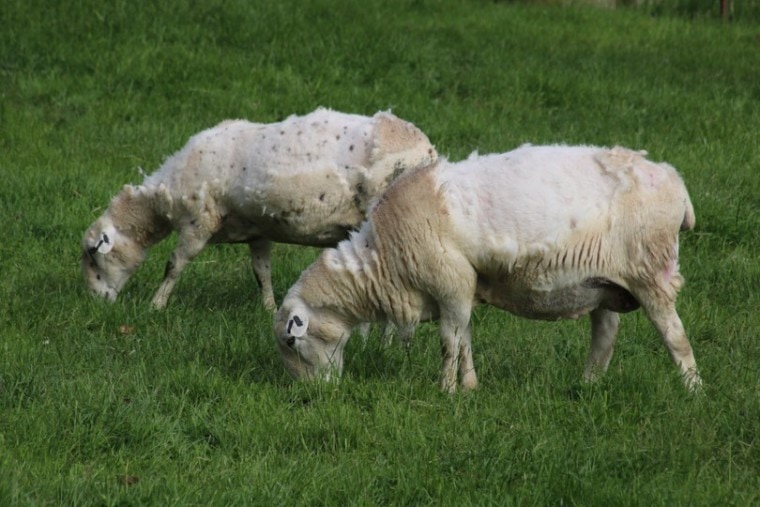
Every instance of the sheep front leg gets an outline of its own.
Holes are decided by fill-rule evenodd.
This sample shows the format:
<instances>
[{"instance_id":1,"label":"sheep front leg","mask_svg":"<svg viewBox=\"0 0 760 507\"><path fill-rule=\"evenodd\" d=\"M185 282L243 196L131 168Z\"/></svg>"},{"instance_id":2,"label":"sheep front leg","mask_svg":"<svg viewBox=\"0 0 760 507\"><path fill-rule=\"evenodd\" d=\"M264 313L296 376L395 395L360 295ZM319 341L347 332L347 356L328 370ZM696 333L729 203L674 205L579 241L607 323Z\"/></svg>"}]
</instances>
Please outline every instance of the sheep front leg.
<instances>
[{"instance_id":1,"label":"sheep front leg","mask_svg":"<svg viewBox=\"0 0 760 507\"><path fill-rule=\"evenodd\" d=\"M584 372L583 377L586 382L593 382L606 372L613 352L619 325L619 314L605 309L600 308L591 312L591 331L592 337L590 350L587 359Z\"/></svg>"},{"instance_id":2,"label":"sheep front leg","mask_svg":"<svg viewBox=\"0 0 760 507\"><path fill-rule=\"evenodd\" d=\"M264 239L259 239L248 242L250 251L252 267L256 281L260 289L264 306L268 311L276 311L276 304L273 291L271 272L271 241Z\"/></svg>"},{"instance_id":3,"label":"sheep front leg","mask_svg":"<svg viewBox=\"0 0 760 507\"><path fill-rule=\"evenodd\" d=\"M179 237L177 246L171 255L170 259L167 263L163 280L152 300L152 304L155 309L162 309L167 306L169 297L175 286L181 273L190 261L197 256L204 247L206 243L206 239L199 238L192 234L184 234L181 232Z\"/></svg>"},{"instance_id":4,"label":"sheep front leg","mask_svg":"<svg viewBox=\"0 0 760 507\"><path fill-rule=\"evenodd\" d=\"M460 341L459 348L459 366L460 380L463 390L472 390L478 388L478 382L472 354L471 335L471 325L468 323Z\"/></svg>"},{"instance_id":5,"label":"sheep front leg","mask_svg":"<svg viewBox=\"0 0 760 507\"><path fill-rule=\"evenodd\" d=\"M457 364L459 343L458 328L456 323L441 319L440 328L441 349L443 360L439 381L439 386L442 391L452 393L456 391Z\"/></svg>"},{"instance_id":6,"label":"sheep front leg","mask_svg":"<svg viewBox=\"0 0 760 507\"><path fill-rule=\"evenodd\" d=\"M470 305L461 305L457 308L451 308L447 310L441 309L440 330L440 336L443 361L439 382L442 391L452 393L456 391L457 377L457 370L462 374L462 387L467 390L477 386L477 379L475 374L471 351L471 343L469 327L470 311Z\"/></svg>"}]
</instances>

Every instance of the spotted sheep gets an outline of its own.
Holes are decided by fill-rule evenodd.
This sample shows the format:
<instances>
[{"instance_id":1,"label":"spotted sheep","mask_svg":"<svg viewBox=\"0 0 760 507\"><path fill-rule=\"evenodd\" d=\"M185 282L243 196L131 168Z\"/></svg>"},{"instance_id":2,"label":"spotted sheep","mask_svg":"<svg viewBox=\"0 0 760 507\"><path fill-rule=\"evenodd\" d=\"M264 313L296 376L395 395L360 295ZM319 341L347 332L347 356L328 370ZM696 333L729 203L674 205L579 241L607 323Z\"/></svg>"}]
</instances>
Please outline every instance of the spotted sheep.
<instances>
[{"instance_id":1,"label":"spotted sheep","mask_svg":"<svg viewBox=\"0 0 760 507\"><path fill-rule=\"evenodd\" d=\"M474 389L478 383L472 357L470 316L473 306L482 302L530 319L553 320L591 315L591 344L583 376L590 382L606 371L612 355L621 314L641 307L662 338L687 387L696 390L702 385L691 347L674 304L683 280L678 267L678 231L691 229L696 224L693 208L682 180L672 165L648 161L643 153L621 148L551 146L525 146L507 153L473 157L457 164L441 159L430 166L405 173L390 186L370 212L362 227L335 247L325 250L290 289L275 317L274 330L285 366L295 377L304 379L335 378L342 373L344 347L356 323L388 319L408 334L421 321L438 319L443 357L439 386L446 391L455 391L458 376L462 389Z\"/></svg>"},{"instance_id":2,"label":"spotted sheep","mask_svg":"<svg viewBox=\"0 0 760 507\"><path fill-rule=\"evenodd\" d=\"M304 116L291 116L279 123L261 124L240 120L229 120L193 136L182 149L170 157L138 186L126 185L112 200L108 208L85 232L82 244L82 267L86 284L92 293L114 301L129 278L144 260L149 249L176 230L178 234L177 244L166 267L164 278L152 301L156 308L164 308L183 269L209 243L248 243L254 274L261 288L264 306L271 309L275 307L270 268L271 242L318 246L335 245L363 220L370 202L383 191L398 173L415 167L428 165L437 158L437 153L423 132L389 112L380 112L371 117L343 113L321 108Z\"/></svg>"}]
</instances>

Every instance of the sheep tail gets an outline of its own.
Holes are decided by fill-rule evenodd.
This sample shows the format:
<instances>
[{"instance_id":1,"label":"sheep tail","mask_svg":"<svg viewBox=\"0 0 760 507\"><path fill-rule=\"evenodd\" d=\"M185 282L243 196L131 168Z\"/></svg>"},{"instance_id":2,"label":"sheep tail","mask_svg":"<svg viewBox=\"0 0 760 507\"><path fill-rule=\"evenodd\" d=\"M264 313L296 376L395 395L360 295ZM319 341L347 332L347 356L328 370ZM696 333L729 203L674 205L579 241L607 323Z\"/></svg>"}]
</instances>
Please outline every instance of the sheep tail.
<instances>
[{"instance_id":1,"label":"sheep tail","mask_svg":"<svg viewBox=\"0 0 760 507\"><path fill-rule=\"evenodd\" d=\"M682 231L690 230L694 228L696 221L694 209L692 204L688 196L686 196L685 201L685 211L683 220L680 229Z\"/></svg>"}]
</instances>

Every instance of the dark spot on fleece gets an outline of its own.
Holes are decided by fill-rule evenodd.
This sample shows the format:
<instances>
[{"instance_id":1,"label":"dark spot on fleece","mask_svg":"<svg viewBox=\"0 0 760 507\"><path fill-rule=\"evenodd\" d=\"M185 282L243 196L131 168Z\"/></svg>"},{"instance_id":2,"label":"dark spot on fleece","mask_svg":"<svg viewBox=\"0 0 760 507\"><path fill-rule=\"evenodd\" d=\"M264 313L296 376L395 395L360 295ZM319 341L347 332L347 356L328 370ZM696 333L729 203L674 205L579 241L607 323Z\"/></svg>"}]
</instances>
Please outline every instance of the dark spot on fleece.
<instances>
[{"instance_id":1,"label":"dark spot on fleece","mask_svg":"<svg viewBox=\"0 0 760 507\"><path fill-rule=\"evenodd\" d=\"M321 201L324 201L326 195L325 193L321 193L319 197L320 202Z\"/></svg>"},{"instance_id":2,"label":"dark spot on fleece","mask_svg":"<svg viewBox=\"0 0 760 507\"><path fill-rule=\"evenodd\" d=\"M404 168L400 161L394 165L394 170L386 179L386 184L390 185L389 184L398 177L404 172Z\"/></svg>"},{"instance_id":3,"label":"dark spot on fleece","mask_svg":"<svg viewBox=\"0 0 760 507\"><path fill-rule=\"evenodd\" d=\"M362 203L365 199L366 195L365 190L362 184L357 184L355 188L355 192L352 200L354 204L357 208L361 208Z\"/></svg>"},{"instance_id":4,"label":"dark spot on fleece","mask_svg":"<svg viewBox=\"0 0 760 507\"><path fill-rule=\"evenodd\" d=\"M248 168L244 166L242 169L242 171L246 171L247 169Z\"/></svg>"},{"instance_id":5,"label":"dark spot on fleece","mask_svg":"<svg viewBox=\"0 0 760 507\"><path fill-rule=\"evenodd\" d=\"M353 144L349 146L349 150L351 153L354 149L354 146Z\"/></svg>"}]
</instances>

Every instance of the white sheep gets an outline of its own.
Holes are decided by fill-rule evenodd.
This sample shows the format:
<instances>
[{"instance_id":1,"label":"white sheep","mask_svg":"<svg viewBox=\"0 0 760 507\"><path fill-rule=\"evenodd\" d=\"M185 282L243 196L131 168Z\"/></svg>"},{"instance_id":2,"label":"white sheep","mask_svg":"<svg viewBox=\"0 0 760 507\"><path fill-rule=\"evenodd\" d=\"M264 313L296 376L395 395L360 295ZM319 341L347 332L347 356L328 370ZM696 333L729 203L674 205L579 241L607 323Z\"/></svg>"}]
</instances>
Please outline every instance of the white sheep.
<instances>
[{"instance_id":1,"label":"white sheep","mask_svg":"<svg viewBox=\"0 0 760 507\"><path fill-rule=\"evenodd\" d=\"M258 124L240 120L225 121L192 137L182 149L170 157L138 187L127 185L112 200L109 207L87 230L83 239L82 269L87 286L95 294L114 301L128 279L145 258L149 248L176 230L179 240L167 265L164 278L152 301L156 308L164 308L182 270L209 243L248 243L254 274L261 288L264 305L274 310L275 304L271 280L270 253L271 241L316 246L334 245L363 221L370 201L382 192L394 178L408 169L429 164L438 156L425 134L411 124L387 112L380 112L371 117L347 114L320 108L305 116L292 116L279 123Z\"/></svg>"},{"instance_id":2,"label":"white sheep","mask_svg":"<svg viewBox=\"0 0 760 507\"><path fill-rule=\"evenodd\" d=\"M329 378L339 376L343 366L343 350L352 328L358 322L391 319L404 333L423 320L439 319L443 361L439 384L446 392L455 390L458 370L462 387L470 390L478 385L471 352L470 316L473 305L484 302L524 317L546 320L591 316L591 346L583 377L590 382L607 369L613 350L621 314L642 307L662 338L686 385L695 391L701 384L693 353L674 304L683 280L678 267L678 231L693 228L695 220L692 204L680 176L670 165L648 161L641 153L622 148L526 146L504 154L471 157L457 164L443 160L400 177L381 197L358 232L321 254L289 291L275 317L274 331L285 366L296 378Z\"/></svg>"}]
</instances>

